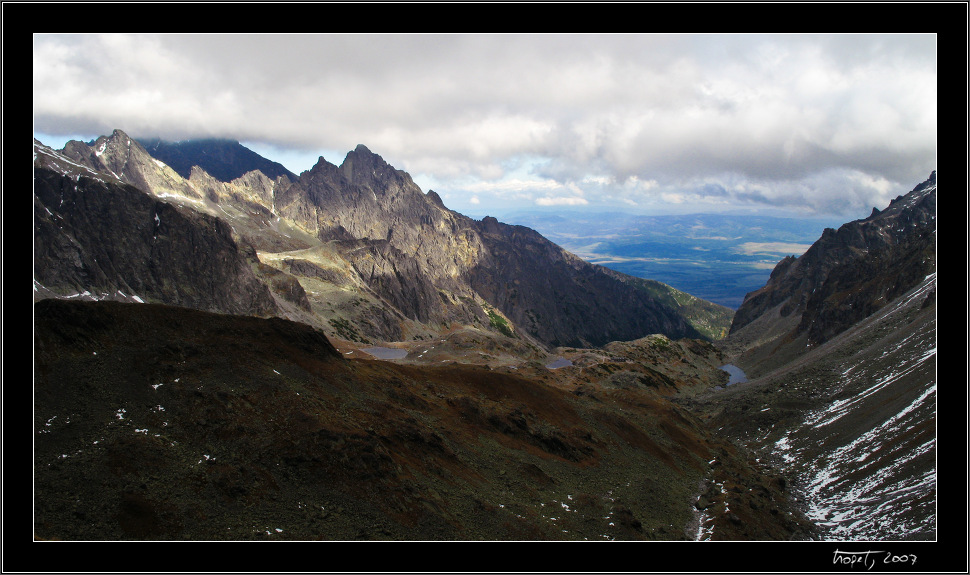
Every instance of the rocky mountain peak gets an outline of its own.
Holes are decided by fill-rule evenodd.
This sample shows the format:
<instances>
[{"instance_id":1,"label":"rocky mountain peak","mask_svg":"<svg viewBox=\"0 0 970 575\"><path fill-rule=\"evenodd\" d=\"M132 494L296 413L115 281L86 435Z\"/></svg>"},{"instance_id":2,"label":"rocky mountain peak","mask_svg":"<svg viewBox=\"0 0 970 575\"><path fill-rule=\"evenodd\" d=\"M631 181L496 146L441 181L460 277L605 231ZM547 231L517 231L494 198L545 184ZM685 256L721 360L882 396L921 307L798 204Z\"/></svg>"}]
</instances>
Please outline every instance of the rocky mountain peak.
<instances>
[{"instance_id":1,"label":"rocky mountain peak","mask_svg":"<svg viewBox=\"0 0 970 575\"><path fill-rule=\"evenodd\" d=\"M344 179L338 166L328 161L321 155L315 164L307 171L301 173L300 178L306 177L315 180L323 177L329 180L338 179Z\"/></svg>"},{"instance_id":2,"label":"rocky mountain peak","mask_svg":"<svg viewBox=\"0 0 970 575\"><path fill-rule=\"evenodd\" d=\"M120 143L125 146L129 145L131 138L123 131L119 129L114 129L110 135L102 135L89 144L99 148L103 144L112 145Z\"/></svg>"},{"instance_id":3,"label":"rocky mountain peak","mask_svg":"<svg viewBox=\"0 0 970 575\"><path fill-rule=\"evenodd\" d=\"M391 166L379 155L372 152L363 144L359 144L355 149L348 153L340 167L341 172L347 180L353 184L369 186L375 188L381 187L389 180L398 177L397 171Z\"/></svg>"},{"instance_id":4,"label":"rocky mountain peak","mask_svg":"<svg viewBox=\"0 0 970 575\"><path fill-rule=\"evenodd\" d=\"M494 217L490 216L486 216L481 220L482 228L485 233L496 234L501 233L498 220Z\"/></svg>"},{"instance_id":5,"label":"rocky mountain peak","mask_svg":"<svg viewBox=\"0 0 970 575\"><path fill-rule=\"evenodd\" d=\"M146 150L136 141L132 139L122 130L115 129L110 136L101 136L89 144L76 141L69 141L65 146L63 154L71 159L100 172L109 174L120 180L132 183L132 173L137 171L136 166L144 160L150 158Z\"/></svg>"},{"instance_id":6,"label":"rocky mountain peak","mask_svg":"<svg viewBox=\"0 0 970 575\"><path fill-rule=\"evenodd\" d=\"M184 198L191 202L200 200L202 196L187 182L188 176L184 179L165 162L153 157L143 145L121 130L115 129L110 136L102 136L88 143L77 141L68 141L60 154L72 162L149 192L159 197L175 197Z\"/></svg>"},{"instance_id":7,"label":"rocky mountain peak","mask_svg":"<svg viewBox=\"0 0 970 575\"><path fill-rule=\"evenodd\" d=\"M431 201L431 203L440 208L446 209L442 199L437 193L430 189L425 196Z\"/></svg>"},{"instance_id":8,"label":"rocky mountain peak","mask_svg":"<svg viewBox=\"0 0 970 575\"><path fill-rule=\"evenodd\" d=\"M890 202L889 206L882 211L869 217L872 219L876 217L883 218L897 217L905 211L916 213L922 213L922 217L935 218L936 205L935 200L935 194L937 187L935 169L930 175L928 179L916 186L913 190L906 194L898 196Z\"/></svg>"},{"instance_id":9,"label":"rocky mountain peak","mask_svg":"<svg viewBox=\"0 0 970 575\"><path fill-rule=\"evenodd\" d=\"M66 176L70 176L77 180L81 175L98 177L103 179L112 177L106 174L102 174L91 168L87 162L77 161L76 157L68 151L72 144L77 144L87 150L87 146L79 142L69 142L64 150L56 151L34 138L34 169L45 168Z\"/></svg>"},{"instance_id":10,"label":"rocky mountain peak","mask_svg":"<svg viewBox=\"0 0 970 575\"><path fill-rule=\"evenodd\" d=\"M131 139L126 133L121 130L115 129L110 136L101 136L95 142L93 147L98 157L105 156L109 159L118 157L127 154L133 144L139 148L142 148L139 144Z\"/></svg>"}]
</instances>

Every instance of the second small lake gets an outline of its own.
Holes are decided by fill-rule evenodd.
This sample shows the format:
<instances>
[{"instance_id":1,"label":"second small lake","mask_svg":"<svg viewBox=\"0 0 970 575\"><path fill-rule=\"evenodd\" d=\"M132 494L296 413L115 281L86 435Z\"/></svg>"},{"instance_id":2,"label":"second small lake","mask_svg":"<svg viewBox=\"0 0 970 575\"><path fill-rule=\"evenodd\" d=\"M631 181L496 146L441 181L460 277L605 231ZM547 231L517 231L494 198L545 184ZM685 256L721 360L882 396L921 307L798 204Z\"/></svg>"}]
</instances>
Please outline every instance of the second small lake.
<instances>
[{"instance_id":1,"label":"second small lake","mask_svg":"<svg viewBox=\"0 0 970 575\"><path fill-rule=\"evenodd\" d=\"M367 347L360 350L380 359L402 359L407 356L407 350L395 348L379 347Z\"/></svg>"},{"instance_id":2,"label":"second small lake","mask_svg":"<svg viewBox=\"0 0 970 575\"><path fill-rule=\"evenodd\" d=\"M556 369L573 365L571 361L567 359L563 358L557 358L556 360L544 366L549 369Z\"/></svg>"},{"instance_id":3,"label":"second small lake","mask_svg":"<svg viewBox=\"0 0 970 575\"><path fill-rule=\"evenodd\" d=\"M730 375L727 385L731 385L736 383L747 382L747 377L743 370L731 364L727 364L719 367Z\"/></svg>"}]
</instances>

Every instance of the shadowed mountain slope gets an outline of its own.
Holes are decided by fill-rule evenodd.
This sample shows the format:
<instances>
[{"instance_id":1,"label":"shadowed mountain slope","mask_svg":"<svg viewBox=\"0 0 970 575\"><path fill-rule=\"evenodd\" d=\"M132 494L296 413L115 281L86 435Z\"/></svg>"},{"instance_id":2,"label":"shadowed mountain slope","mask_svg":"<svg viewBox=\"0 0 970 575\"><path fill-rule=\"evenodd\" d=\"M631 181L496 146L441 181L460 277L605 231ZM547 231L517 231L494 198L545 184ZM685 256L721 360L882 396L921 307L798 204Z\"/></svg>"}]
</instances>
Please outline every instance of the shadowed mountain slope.
<instances>
[{"instance_id":1,"label":"shadowed mountain slope","mask_svg":"<svg viewBox=\"0 0 970 575\"><path fill-rule=\"evenodd\" d=\"M832 540L925 540L937 538L937 373L936 172L930 178L870 217L829 230L800 258L787 258L779 263L765 287L749 295L735 317L730 336L717 344L731 361L745 368L750 380L685 401L694 413L708 412L713 423L789 475L804 510L821 529L822 538Z\"/></svg>"},{"instance_id":2,"label":"shadowed mountain slope","mask_svg":"<svg viewBox=\"0 0 970 575\"><path fill-rule=\"evenodd\" d=\"M780 485L730 444L711 435L700 421L662 398L649 386L613 386L577 393L566 387L473 366L420 367L342 358L319 330L287 320L214 314L170 306L47 299L35 304L35 534L44 539L342 540L377 539L415 540L682 540L694 538L699 485L715 481L731 491L712 490L699 507L723 506L725 497L738 497L735 514L718 514L719 534L726 538L775 539L806 535L809 525L793 517Z\"/></svg>"},{"instance_id":3,"label":"shadowed mountain slope","mask_svg":"<svg viewBox=\"0 0 970 575\"><path fill-rule=\"evenodd\" d=\"M252 268L256 261L254 251L247 252L234 241L230 226L218 218L158 200L134 187L74 164L54 153L40 152L34 171L34 266L35 296L81 297L87 299L118 299L126 301L158 301L205 310L261 316L278 314L280 310L267 286L257 278Z\"/></svg>"},{"instance_id":4,"label":"shadowed mountain slope","mask_svg":"<svg viewBox=\"0 0 970 575\"><path fill-rule=\"evenodd\" d=\"M224 182L229 182L257 169L272 180L282 176L295 180L297 176L280 164L269 160L241 145L238 141L222 139L205 139L170 142L157 139L140 140L141 145L155 158L170 166L185 179L189 179L193 167L198 166L217 179Z\"/></svg>"},{"instance_id":5,"label":"shadowed mountain slope","mask_svg":"<svg viewBox=\"0 0 970 575\"><path fill-rule=\"evenodd\" d=\"M837 230L829 229L799 258L788 257L778 263L765 287L749 294L734 316L728 340L746 349L737 362L748 369L759 371L782 364L813 346L821 344L872 314L922 282L936 271L936 172L907 194L897 198L882 212L874 208L870 217L845 224Z\"/></svg>"},{"instance_id":6,"label":"shadowed mountain slope","mask_svg":"<svg viewBox=\"0 0 970 575\"><path fill-rule=\"evenodd\" d=\"M824 540L931 540L937 538L937 433L936 274L860 322L787 363L759 377L686 402L691 412L712 414L711 423L759 454L790 479L807 515L821 527Z\"/></svg>"}]
</instances>

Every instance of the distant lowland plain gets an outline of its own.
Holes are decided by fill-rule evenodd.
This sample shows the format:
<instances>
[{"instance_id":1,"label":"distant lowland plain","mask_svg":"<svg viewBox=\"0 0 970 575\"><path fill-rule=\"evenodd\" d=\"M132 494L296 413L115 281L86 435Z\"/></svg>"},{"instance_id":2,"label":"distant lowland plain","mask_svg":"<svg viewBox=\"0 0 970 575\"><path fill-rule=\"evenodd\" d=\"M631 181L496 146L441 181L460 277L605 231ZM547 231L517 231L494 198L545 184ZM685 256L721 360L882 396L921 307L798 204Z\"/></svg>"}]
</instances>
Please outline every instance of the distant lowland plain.
<instances>
[{"instance_id":1,"label":"distant lowland plain","mask_svg":"<svg viewBox=\"0 0 970 575\"><path fill-rule=\"evenodd\" d=\"M826 228L837 229L843 221L838 218L801 218L740 214L637 215L617 212L590 213L562 210L557 212L541 211L520 211L500 214L505 222L533 228L555 243L586 260L632 276L656 280L701 298L736 310L744 300L745 295L764 286L776 264L786 256L801 256Z\"/></svg>"}]
</instances>

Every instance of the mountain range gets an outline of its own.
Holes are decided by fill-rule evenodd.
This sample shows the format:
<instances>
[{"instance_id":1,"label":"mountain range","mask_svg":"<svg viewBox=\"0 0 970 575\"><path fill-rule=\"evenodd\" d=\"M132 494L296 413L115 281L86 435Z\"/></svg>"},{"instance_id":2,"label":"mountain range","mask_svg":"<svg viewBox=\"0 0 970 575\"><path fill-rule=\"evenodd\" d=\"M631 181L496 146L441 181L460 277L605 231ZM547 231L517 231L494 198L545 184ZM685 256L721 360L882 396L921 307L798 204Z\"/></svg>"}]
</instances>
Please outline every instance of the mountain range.
<instances>
[{"instance_id":1,"label":"mountain range","mask_svg":"<svg viewBox=\"0 0 970 575\"><path fill-rule=\"evenodd\" d=\"M767 540L855 538L932 539L936 534L935 399L936 174L871 217L827 230L803 255L779 261L765 287L749 293L736 312L661 284L587 263L528 228L460 215L362 145L337 166L323 160L297 176L229 141L140 143L118 130L91 142L70 142L59 151L34 140L35 539L370 540ZM734 384L724 365L741 366L748 380Z\"/></svg>"},{"instance_id":2,"label":"mountain range","mask_svg":"<svg viewBox=\"0 0 970 575\"><path fill-rule=\"evenodd\" d=\"M189 218L203 213L229 223L240 253L254 262L253 269L266 285L284 284L282 292L273 291L278 306L293 318L312 323L359 341L404 341L466 326L501 335L504 328L516 339L543 347L598 345L660 332L672 337L698 337L721 331L729 324L731 312L659 284L648 285L579 259L527 228L502 224L493 218L473 220L445 208L435 192L422 193L407 174L395 169L362 145L350 152L339 167L322 160L298 177L283 172L272 178L261 171L268 161L258 161L223 142L214 142L214 151L203 155L205 145L149 143L151 150L185 165L189 157L226 158L234 174L253 168L234 179L223 182L195 163L187 179L121 131L87 144L70 141L60 153L38 146L41 165L53 167L61 178L76 178L82 167L145 191L158 202L191 208ZM109 283L94 287L103 293L132 292L148 301L182 304L163 293ZM37 280L48 290L79 293L83 282L43 275ZM35 268L64 272L65 266L37 259ZM56 205L44 205L54 215L65 205L59 194ZM199 309L232 311L215 302ZM62 258L63 254L41 251L38 258ZM61 190L68 186L51 181L50 188ZM287 278L301 278L302 291ZM257 265L252 251L265 255ZM78 273L93 273L86 263ZM111 260L126 258L125 249ZM185 285L185 277L169 285ZM131 221L133 227L152 223ZM99 249L113 249L114 241Z\"/></svg>"}]
</instances>

